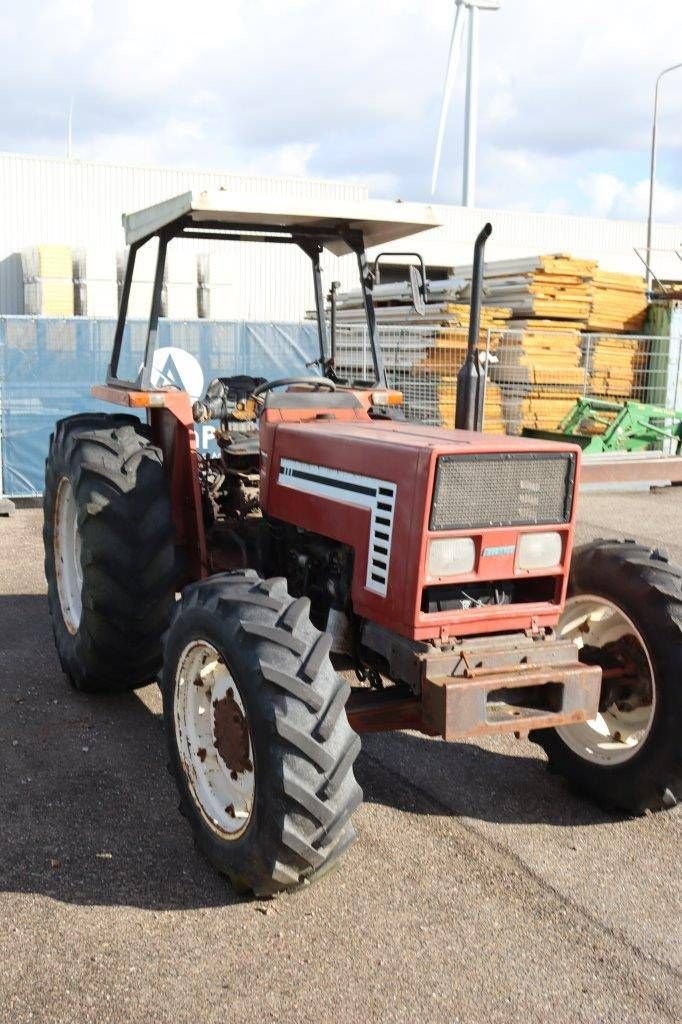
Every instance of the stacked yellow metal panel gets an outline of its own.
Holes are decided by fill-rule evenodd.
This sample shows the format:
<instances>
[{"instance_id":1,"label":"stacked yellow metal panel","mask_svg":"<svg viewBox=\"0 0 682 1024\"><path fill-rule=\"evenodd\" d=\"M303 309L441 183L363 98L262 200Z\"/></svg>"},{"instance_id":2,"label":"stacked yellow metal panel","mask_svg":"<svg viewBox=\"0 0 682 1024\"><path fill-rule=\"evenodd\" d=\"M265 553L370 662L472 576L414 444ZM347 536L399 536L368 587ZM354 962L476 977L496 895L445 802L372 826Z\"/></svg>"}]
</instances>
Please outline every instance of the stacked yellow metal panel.
<instances>
[{"instance_id":1,"label":"stacked yellow metal panel","mask_svg":"<svg viewBox=\"0 0 682 1024\"><path fill-rule=\"evenodd\" d=\"M645 282L641 277L617 273L610 273L597 268L592 276L591 287L592 294L590 314L586 325L589 331L640 333L644 328L648 306Z\"/></svg>"},{"instance_id":2,"label":"stacked yellow metal panel","mask_svg":"<svg viewBox=\"0 0 682 1024\"><path fill-rule=\"evenodd\" d=\"M596 268L596 262L575 259L565 254L535 256L517 260L492 261L485 265L483 305L508 305L512 311L512 326L516 326L515 320L546 319L583 325L588 321L591 304L591 278ZM457 267L454 272L467 280L471 275L471 267Z\"/></svg>"},{"instance_id":3,"label":"stacked yellow metal panel","mask_svg":"<svg viewBox=\"0 0 682 1024\"><path fill-rule=\"evenodd\" d=\"M636 333L643 329L647 310L646 286L642 277L602 270L595 261L575 259L566 254L541 255L515 260L493 261L485 265L483 304L511 306L513 312L510 326L520 326L519 320L543 318L552 321L571 321L574 325L592 331ZM455 268L454 273L466 280L471 277L471 266Z\"/></svg>"},{"instance_id":4,"label":"stacked yellow metal panel","mask_svg":"<svg viewBox=\"0 0 682 1024\"><path fill-rule=\"evenodd\" d=\"M624 338L616 340L602 337L590 338L584 347L584 358L589 371L589 389L592 394L622 399L638 396L644 386L648 363L648 347L646 341Z\"/></svg>"},{"instance_id":5,"label":"stacked yellow metal panel","mask_svg":"<svg viewBox=\"0 0 682 1024\"><path fill-rule=\"evenodd\" d=\"M439 326L434 330L432 345L427 351L424 359L415 369L421 374L427 374L435 383L432 414L435 423L439 419L446 425L453 425L456 394L456 375L466 357L469 320L469 306L452 307L453 326ZM499 387L489 380L487 384L484 408L484 431L499 433L506 431L502 408L502 394ZM484 307L481 312L480 352L485 360L488 330L495 331L502 329L508 320L510 309L502 307Z\"/></svg>"},{"instance_id":6,"label":"stacked yellow metal panel","mask_svg":"<svg viewBox=\"0 0 682 1024\"><path fill-rule=\"evenodd\" d=\"M568 327L560 332L554 329L556 323L546 325L539 321L527 321L528 327L502 335L493 351L494 361L490 368L490 377L500 386L502 398L502 411L507 431L511 433L520 433L525 426L540 429L554 429L574 402L576 395L582 393L585 371L580 367L581 349L581 336L579 331Z\"/></svg>"},{"instance_id":7,"label":"stacked yellow metal panel","mask_svg":"<svg viewBox=\"0 0 682 1024\"><path fill-rule=\"evenodd\" d=\"M62 245L39 245L23 250L21 255L24 289L24 310L27 315L40 315L56 317L74 316L73 257L71 247Z\"/></svg>"}]
</instances>

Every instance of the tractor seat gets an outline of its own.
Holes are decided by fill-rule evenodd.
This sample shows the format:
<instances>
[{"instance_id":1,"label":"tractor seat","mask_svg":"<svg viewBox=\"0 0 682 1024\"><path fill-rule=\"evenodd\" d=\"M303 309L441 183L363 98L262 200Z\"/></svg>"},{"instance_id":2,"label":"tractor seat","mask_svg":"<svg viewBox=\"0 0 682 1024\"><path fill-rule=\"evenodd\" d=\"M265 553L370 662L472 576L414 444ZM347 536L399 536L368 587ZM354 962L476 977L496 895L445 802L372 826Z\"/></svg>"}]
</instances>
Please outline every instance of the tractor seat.
<instances>
[{"instance_id":1,"label":"tractor seat","mask_svg":"<svg viewBox=\"0 0 682 1024\"><path fill-rule=\"evenodd\" d=\"M230 433L230 443L225 450L231 457L253 457L258 458L260 454L260 438L258 429L246 431L235 431Z\"/></svg>"}]
</instances>

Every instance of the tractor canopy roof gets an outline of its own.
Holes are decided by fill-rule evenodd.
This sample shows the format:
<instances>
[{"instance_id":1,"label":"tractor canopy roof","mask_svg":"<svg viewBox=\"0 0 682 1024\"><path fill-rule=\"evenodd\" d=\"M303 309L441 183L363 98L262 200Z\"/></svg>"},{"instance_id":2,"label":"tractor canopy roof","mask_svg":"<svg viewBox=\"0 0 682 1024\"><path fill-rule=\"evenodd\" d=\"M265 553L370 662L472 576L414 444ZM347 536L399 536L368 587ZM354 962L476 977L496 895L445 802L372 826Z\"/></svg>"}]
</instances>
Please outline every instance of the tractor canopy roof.
<instances>
[{"instance_id":1,"label":"tractor canopy roof","mask_svg":"<svg viewBox=\"0 0 682 1024\"><path fill-rule=\"evenodd\" d=\"M361 233L367 248L391 242L436 227L440 224L430 206L422 204L371 200L314 199L212 190L186 193L122 217L127 244L139 243L166 230L171 236L202 237L244 237L244 233L301 236L318 240L338 256L350 251L345 237Z\"/></svg>"}]
</instances>

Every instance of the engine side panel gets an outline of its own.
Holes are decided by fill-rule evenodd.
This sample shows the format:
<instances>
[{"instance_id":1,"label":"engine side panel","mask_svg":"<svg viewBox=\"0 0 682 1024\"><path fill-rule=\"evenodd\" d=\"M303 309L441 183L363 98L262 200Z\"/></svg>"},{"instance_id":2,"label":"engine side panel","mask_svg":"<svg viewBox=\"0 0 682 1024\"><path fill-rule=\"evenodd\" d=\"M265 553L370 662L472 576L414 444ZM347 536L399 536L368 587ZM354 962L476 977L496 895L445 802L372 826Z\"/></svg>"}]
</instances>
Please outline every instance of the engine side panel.
<instances>
[{"instance_id":1,"label":"engine side panel","mask_svg":"<svg viewBox=\"0 0 682 1024\"><path fill-rule=\"evenodd\" d=\"M333 431L311 427L281 424L273 433L272 450L263 450L265 465L262 471L267 478L266 497L261 499L266 514L351 546L355 553L351 595L354 609L358 614L386 624L404 624L409 614L417 583L415 571L416 558L402 560L397 553L411 534L416 496L423 496L429 469L428 454L418 449L387 444L361 435L342 441ZM417 508L417 521L422 518L423 508Z\"/></svg>"}]
</instances>

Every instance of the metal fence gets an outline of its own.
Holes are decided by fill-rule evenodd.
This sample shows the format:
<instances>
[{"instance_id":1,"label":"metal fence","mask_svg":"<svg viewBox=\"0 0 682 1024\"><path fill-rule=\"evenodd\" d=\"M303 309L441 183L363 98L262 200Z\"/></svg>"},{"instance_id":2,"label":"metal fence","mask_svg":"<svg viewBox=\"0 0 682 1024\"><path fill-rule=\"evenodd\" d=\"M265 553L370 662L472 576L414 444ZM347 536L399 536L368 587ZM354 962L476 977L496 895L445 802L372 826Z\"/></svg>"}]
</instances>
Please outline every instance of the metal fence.
<instances>
[{"instance_id":1,"label":"metal fence","mask_svg":"<svg viewBox=\"0 0 682 1024\"><path fill-rule=\"evenodd\" d=\"M682 407L682 356L680 338L594 334L582 334L577 331L554 331L540 327L518 330L487 329L481 332L479 350L486 377L483 429L488 432L523 433L556 433L576 410L577 399L590 400L581 407L592 414L582 418L582 430L602 435L628 401L659 407L662 412ZM449 427L454 426L456 375L466 355L467 330L426 325L422 327L381 327L380 341L390 385L404 391L406 416L430 424ZM340 328L337 345L337 364L341 375L370 376L372 366L366 330L354 328ZM659 447L665 449L670 417L655 418L650 410L654 435L659 429Z\"/></svg>"},{"instance_id":2,"label":"metal fence","mask_svg":"<svg viewBox=\"0 0 682 1024\"><path fill-rule=\"evenodd\" d=\"M57 419L86 410L111 411L112 407L91 399L90 387L105 380L116 321L81 318L59 319L0 316L0 493L10 497L34 496L41 493L49 436ZM248 373L272 379L315 372L305 366L319 354L316 325L309 323L182 321L161 320L159 328L158 346L180 348L193 355L201 367L205 385L214 376ZM134 321L128 323L119 372L122 377L134 377L143 357L147 323ZM200 447L208 448L212 430L206 426L198 429Z\"/></svg>"},{"instance_id":3,"label":"metal fence","mask_svg":"<svg viewBox=\"0 0 682 1024\"><path fill-rule=\"evenodd\" d=\"M577 428L581 434L604 434L626 401L635 401L659 408L661 415L650 414L651 435L657 447L670 452L672 443L665 439L673 423L666 410L682 409L682 358L680 337L630 336L549 331L537 326L519 332L488 328L481 333L480 354L487 371L483 426L487 432L554 433L565 427L579 399L592 399L612 407L595 409L596 420L578 419ZM104 380L115 327L113 320L0 317L0 495L24 496L40 493L49 435L57 418L88 409L109 409L90 398L90 387ZM160 346L176 346L195 355L207 383L212 376L247 373L271 378L316 372L308 366L319 355L315 324L196 321L160 321ZM380 327L380 340L390 384L404 391L406 416L424 423L448 427L454 426L456 376L466 353L467 330L427 325L420 327ZM372 365L366 329L341 327L338 338L337 364L340 375L369 379ZM134 375L144 352L145 323L133 321L128 327L121 375ZM199 444L207 448L210 427L199 435Z\"/></svg>"}]
</instances>

